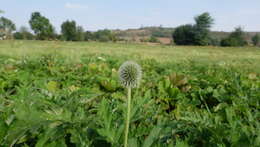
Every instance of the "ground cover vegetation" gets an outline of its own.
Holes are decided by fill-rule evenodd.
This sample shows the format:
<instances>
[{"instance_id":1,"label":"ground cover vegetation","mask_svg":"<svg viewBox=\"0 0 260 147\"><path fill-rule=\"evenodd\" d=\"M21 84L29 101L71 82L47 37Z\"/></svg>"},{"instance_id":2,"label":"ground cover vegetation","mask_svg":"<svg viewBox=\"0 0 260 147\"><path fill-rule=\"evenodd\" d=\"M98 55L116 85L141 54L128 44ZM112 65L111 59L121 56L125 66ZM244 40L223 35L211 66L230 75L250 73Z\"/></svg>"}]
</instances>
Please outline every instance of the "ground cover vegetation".
<instances>
[{"instance_id":1,"label":"ground cover vegetation","mask_svg":"<svg viewBox=\"0 0 260 147\"><path fill-rule=\"evenodd\" d=\"M154 46L114 43L84 43L40 41L0 41L0 146L35 146L39 147L58 146L94 146L98 147L113 146L123 146L125 138L125 121L129 121L128 139L127 145L132 147L145 146L175 146L179 147L190 146L245 146L256 147L260 145L259 104L260 93L259 58L259 50L255 48L217 48L185 47ZM127 89L123 87L119 76L120 66L127 60L135 60L142 69L142 76L139 87L133 87L131 94L131 109L127 109L128 101ZM241 52L235 54L233 50ZM144 52L147 56L141 56ZM224 57L228 59L219 60ZM187 54L191 50L195 51Z\"/></svg>"}]
</instances>

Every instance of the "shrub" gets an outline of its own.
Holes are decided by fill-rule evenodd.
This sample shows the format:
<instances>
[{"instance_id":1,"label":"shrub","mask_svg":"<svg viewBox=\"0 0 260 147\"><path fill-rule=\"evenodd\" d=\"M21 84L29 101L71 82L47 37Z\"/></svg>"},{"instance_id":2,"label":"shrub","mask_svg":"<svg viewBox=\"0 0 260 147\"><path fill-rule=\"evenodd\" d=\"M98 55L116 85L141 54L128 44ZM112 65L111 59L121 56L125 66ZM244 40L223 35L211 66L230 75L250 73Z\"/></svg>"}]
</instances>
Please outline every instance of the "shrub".
<instances>
[{"instance_id":1,"label":"shrub","mask_svg":"<svg viewBox=\"0 0 260 147\"><path fill-rule=\"evenodd\" d=\"M84 34L84 40L87 41L93 40L93 33L89 31L86 31Z\"/></svg>"},{"instance_id":2,"label":"shrub","mask_svg":"<svg viewBox=\"0 0 260 147\"><path fill-rule=\"evenodd\" d=\"M107 29L103 30L100 30L94 33L93 34L93 40L98 41L104 42L113 41L113 42L117 41L117 39L116 35L109 30Z\"/></svg>"},{"instance_id":3,"label":"shrub","mask_svg":"<svg viewBox=\"0 0 260 147\"><path fill-rule=\"evenodd\" d=\"M246 42L244 35L245 37L245 34L241 27L237 27L239 28L235 28L235 31L231 33L228 37L221 40L221 46L244 46L248 44L247 41Z\"/></svg>"},{"instance_id":4,"label":"shrub","mask_svg":"<svg viewBox=\"0 0 260 147\"><path fill-rule=\"evenodd\" d=\"M26 40L33 40L34 39L34 35L33 34L29 32L27 28L22 26L19 31L18 31L13 34L15 40L16 39L20 39L21 41L21 39Z\"/></svg>"},{"instance_id":5,"label":"shrub","mask_svg":"<svg viewBox=\"0 0 260 147\"><path fill-rule=\"evenodd\" d=\"M160 43L160 42L155 36L151 36L148 41L149 42L156 43Z\"/></svg>"},{"instance_id":6,"label":"shrub","mask_svg":"<svg viewBox=\"0 0 260 147\"><path fill-rule=\"evenodd\" d=\"M195 34L194 33L194 29L193 25L187 24L188 25L183 25L176 28L173 34L173 38L174 42L178 45L193 45L194 43Z\"/></svg>"},{"instance_id":7,"label":"shrub","mask_svg":"<svg viewBox=\"0 0 260 147\"><path fill-rule=\"evenodd\" d=\"M253 44L253 45L257 46L258 45L260 41L260 37L259 34L257 34L253 36L251 40L252 40Z\"/></svg>"}]
</instances>

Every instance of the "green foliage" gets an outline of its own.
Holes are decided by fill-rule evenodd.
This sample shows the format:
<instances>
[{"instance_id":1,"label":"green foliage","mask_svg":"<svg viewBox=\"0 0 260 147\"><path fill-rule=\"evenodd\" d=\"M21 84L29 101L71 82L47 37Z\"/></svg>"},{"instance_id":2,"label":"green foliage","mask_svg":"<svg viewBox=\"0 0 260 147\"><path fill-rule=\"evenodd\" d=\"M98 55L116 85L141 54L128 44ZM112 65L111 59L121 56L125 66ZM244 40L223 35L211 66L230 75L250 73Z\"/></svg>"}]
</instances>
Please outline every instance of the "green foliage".
<instances>
[{"instance_id":1,"label":"green foliage","mask_svg":"<svg viewBox=\"0 0 260 147\"><path fill-rule=\"evenodd\" d=\"M27 40L33 40L34 39L34 35L28 31L29 30L25 27L21 27L19 31L14 33L14 35L13 33L14 39L19 39L22 40L20 39Z\"/></svg>"},{"instance_id":2,"label":"green foliage","mask_svg":"<svg viewBox=\"0 0 260 147\"><path fill-rule=\"evenodd\" d=\"M252 38L251 41L252 39L253 45L257 46L260 42L260 35L259 34L255 34Z\"/></svg>"},{"instance_id":3,"label":"green foliage","mask_svg":"<svg viewBox=\"0 0 260 147\"><path fill-rule=\"evenodd\" d=\"M71 21L67 20L68 21L63 22L61 26L62 38L67 41L76 41L77 39L77 32L78 32L77 28L76 23L75 21ZM81 31L80 29L79 31Z\"/></svg>"},{"instance_id":4,"label":"green foliage","mask_svg":"<svg viewBox=\"0 0 260 147\"><path fill-rule=\"evenodd\" d=\"M199 29L203 29L202 30L206 29L210 29L212 24L213 24L214 20L210 15L208 12L204 12L206 13L202 13L201 15L195 17L194 19L196 23L196 27Z\"/></svg>"},{"instance_id":5,"label":"green foliage","mask_svg":"<svg viewBox=\"0 0 260 147\"><path fill-rule=\"evenodd\" d=\"M43 16L38 12L33 12L31 15L31 17L29 21L29 22L31 28L34 32L36 36L36 39L43 40L53 39L54 37L54 28L49 21L49 19Z\"/></svg>"},{"instance_id":6,"label":"green foliage","mask_svg":"<svg viewBox=\"0 0 260 147\"><path fill-rule=\"evenodd\" d=\"M239 28L235 28L235 31L231 33L228 37L221 40L221 46L244 46L248 44L246 40L245 39L245 34L241 27L237 27Z\"/></svg>"},{"instance_id":7,"label":"green foliage","mask_svg":"<svg viewBox=\"0 0 260 147\"><path fill-rule=\"evenodd\" d=\"M173 38L174 42L178 45L193 45L194 43L195 36L194 32L194 28L193 25L187 24L188 25L183 25L176 28L173 34Z\"/></svg>"},{"instance_id":8,"label":"green foliage","mask_svg":"<svg viewBox=\"0 0 260 147\"><path fill-rule=\"evenodd\" d=\"M6 39L10 39L12 36L12 32L16 30L15 24L9 19L4 17L0 17L0 36L1 38L5 36Z\"/></svg>"},{"instance_id":9,"label":"green foliage","mask_svg":"<svg viewBox=\"0 0 260 147\"><path fill-rule=\"evenodd\" d=\"M208 45L211 43L209 34L211 25L212 25L214 20L212 18L209 13L205 12L200 15L195 17L194 19L196 23L195 25L190 25L188 24L177 27L173 34L173 38L175 43L179 45Z\"/></svg>"},{"instance_id":10,"label":"green foliage","mask_svg":"<svg viewBox=\"0 0 260 147\"><path fill-rule=\"evenodd\" d=\"M77 31L76 40L79 41L84 41L85 39L85 33L83 27L79 26L78 26L76 30Z\"/></svg>"},{"instance_id":11,"label":"green foliage","mask_svg":"<svg viewBox=\"0 0 260 147\"><path fill-rule=\"evenodd\" d=\"M103 30L100 30L96 32L93 33L93 40L97 41L106 42L111 41L116 42L117 40L117 39L114 33L107 29Z\"/></svg>"},{"instance_id":12,"label":"green foliage","mask_svg":"<svg viewBox=\"0 0 260 147\"><path fill-rule=\"evenodd\" d=\"M84 33L84 37L85 41L89 41L93 39L94 37L93 38L93 33L89 31L87 31Z\"/></svg>"},{"instance_id":13,"label":"green foliage","mask_svg":"<svg viewBox=\"0 0 260 147\"><path fill-rule=\"evenodd\" d=\"M172 28L165 28L161 26L157 27L146 27L141 29L146 30L147 30L151 32L151 36L158 37L165 37L170 38L172 34L172 32L175 30Z\"/></svg>"},{"instance_id":14,"label":"green foliage","mask_svg":"<svg viewBox=\"0 0 260 147\"><path fill-rule=\"evenodd\" d=\"M148 40L148 42L157 43L161 42L154 36L151 36Z\"/></svg>"},{"instance_id":15,"label":"green foliage","mask_svg":"<svg viewBox=\"0 0 260 147\"><path fill-rule=\"evenodd\" d=\"M194 27L194 31L195 35L194 33L195 40L194 41L194 45L209 45L210 43L210 39L209 32L210 34L210 29L214 21L212 17L211 17L209 13L206 12L196 17L195 18L196 25L195 23Z\"/></svg>"},{"instance_id":16,"label":"green foliage","mask_svg":"<svg viewBox=\"0 0 260 147\"><path fill-rule=\"evenodd\" d=\"M124 89L120 87L117 77L117 70L122 62L130 56L110 56L102 55L103 61L95 55L86 55L80 56L78 61L71 60L57 54L14 57L0 55L0 146L35 146L39 147L52 146L122 146L124 139L124 123L126 111L126 98ZM256 147L260 144L259 139L260 135L259 116L260 78L259 73L253 72L244 68L240 68L227 65L211 64L201 65L193 61L186 61L181 64L170 62L163 63L148 59L139 59L143 72L142 86L133 91L129 137L129 146L156 146L160 147L173 146L185 147L190 146L245 146Z\"/></svg>"},{"instance_id":17,"label":"green foliage","mask_svg":"<svg viewBox=\"0 0 260 147\"><path fill-rule=\"evenodd\" d=\"M9 19L4 17L0 17L0 29L3 30L8 31L6 32L11 32L15 30L16 28L14 23Z\"/></svg>"},{"instance_id":18,"label":"green foliage","mask_svg":"<svg viewBox=\"0 0 260 147\"><path fill-rule=\"evenodd\" d=\"M147 42L156 43L160 43L160 41L157 37L153 36L152 36L148 38L143 38L139 40L142 42Z\"/></svg>"}]
</instances>

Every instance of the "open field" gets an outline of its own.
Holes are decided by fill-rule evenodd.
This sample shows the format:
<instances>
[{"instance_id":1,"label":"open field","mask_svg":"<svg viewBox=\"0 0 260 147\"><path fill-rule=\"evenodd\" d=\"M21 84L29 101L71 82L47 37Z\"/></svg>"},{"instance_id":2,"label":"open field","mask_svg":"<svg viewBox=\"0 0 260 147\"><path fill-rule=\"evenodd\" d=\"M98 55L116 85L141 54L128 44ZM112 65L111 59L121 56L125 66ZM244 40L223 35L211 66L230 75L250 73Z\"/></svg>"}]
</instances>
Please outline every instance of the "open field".
<instances>
[{"instance_id":1,"label":"open field","mask_svg":"<svg viewBox=\"0 0 260 147\"><path fill-rule=\"evenodd\" d=\"M260 71L260 48L252 47L235 47L225 48L221 47L181 46L150 45L138 44L114 43L80 42L82 43L77 42L43 41L0 41L0 54L9 56L14 57L19 57L28 55L32 56L44 54L60 54L65 56L73 60L71 61L79 60L82 55L107 55L118 56L127 58L132 59L154 59L160 62L182 62L193 61L200 64L209 64L232 65L239 66L243 69L244 68L251 68L255 70Z\"/></svg>"},{"instance_id":2,"label":"open field","mask_svg":"<svg viewBox=\"0 0 260 147\"><path fill-rule=\"evenodd\" d=\"M0 146L18 146L24 147L28 146L45 147L80 147L84 146L105 147L121 147L124 141L124 125L126 114L126 90L121 86L118 76L118 69L125 60L135 60L142 68L142 79L139 87L132 89L132 108L128 143L130 147L181 147L192 146L199 147L204 146L221 147L228 146L259 147L260 141L260 49L251 47L237 48L204 47L184 46L170 46L116 43L41 41L0 41Z\"/></svg>"}]
</instances>

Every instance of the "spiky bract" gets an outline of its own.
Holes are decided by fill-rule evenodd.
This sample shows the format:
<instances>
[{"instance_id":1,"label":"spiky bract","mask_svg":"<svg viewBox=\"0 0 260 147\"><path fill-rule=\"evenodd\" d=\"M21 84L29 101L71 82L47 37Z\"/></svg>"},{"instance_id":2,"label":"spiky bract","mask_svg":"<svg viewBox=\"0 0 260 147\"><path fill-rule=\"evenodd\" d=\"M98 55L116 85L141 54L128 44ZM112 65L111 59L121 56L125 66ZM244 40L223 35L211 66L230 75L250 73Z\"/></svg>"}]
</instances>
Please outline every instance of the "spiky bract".
<instances>
[{"instance_id":1,"label":"spiky bract","mask_svg":"<svg viewBox=\"0 0 260 147\"><path fill-rule=\"evenodd\" d=\"M140 82L142 74L142 71L140 66L136 63L132 61L127 61L121 65L119 69L119 76L121 84L125 87L130 88L134 88L138 86Z\"/></svg>"}]
</instances>

